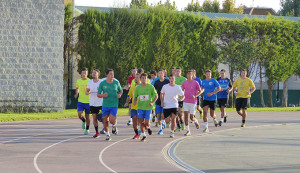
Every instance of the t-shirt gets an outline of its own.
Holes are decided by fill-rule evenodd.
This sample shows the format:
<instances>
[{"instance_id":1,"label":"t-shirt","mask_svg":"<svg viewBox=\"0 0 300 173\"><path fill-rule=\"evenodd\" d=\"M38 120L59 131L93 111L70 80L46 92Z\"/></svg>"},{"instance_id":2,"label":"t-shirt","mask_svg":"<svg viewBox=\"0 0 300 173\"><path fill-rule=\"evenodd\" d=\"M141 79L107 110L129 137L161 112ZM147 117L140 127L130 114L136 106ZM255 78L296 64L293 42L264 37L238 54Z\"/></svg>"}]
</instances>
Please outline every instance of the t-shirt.
<instances>
[{"instance_id":1,"label":"t-shirt","mask_svg":"<svg viewBox=\"0 0 300 173\"><path fill-rule=\"evenodd\" d=\"M188 103L196 104L197 102L197 97L192 97L192 95L197 95L197 92L201 90L200 86L197 81L193 80L191 82L187 80L183 82L181 87L184 92L184 94L185 98L183 102Z\"/></svg>"},{"instance_id":2,"label":"t-shirt","mask_svg":"<svg viewBox=\"0 0 300 173\"><path fill-rule=\"evenodd\" d=\"M178 101L177 96L183 96L184 94L180 86L179 85L171 86L169 85L171 84L166 84L168 85L164 85L161 91L161 93L164 93L164 101L163 99L164 104L164 108L168 109L171 108L178 108Z\"/></svg>"},{"instance_id":3,"label":"t-shirt","mask_svg":"<svg viewBox=\"0 0 300 173\"><path fill-rule=\"evenodd\" d=\"M196 80L200 86L201 88L202 86L202 80L199 78L197 77L193 80Z\"/></svg>"},{"instance_id":4,"label":"t-shirt","mask_svg":"<svg viewBox=\"0 0 300 173\"><path fill-rule=\"evenodd\" d=\"M219 92L218 93L217 95L219 100L220 99L228 98L228 95L227 90L232 87L232 85L231 80L227 78L223 79L221 77L217 79L217 80L220 85L220 87L224 90Z\"/></svg>"},{"instance_id":5,"label":"t-shirt","mask_svg":"<svg viewBox=\"0 0 300 173\"><path fill-rule=\"evenodd\" d=\"M132 75L128 77L128 82L130 86L132 82L135 77L136 76Z\"/></svg>"},{"instance_id":6,"label":"t-shirt","mask_svg":"<svg viewBox=\"0 0 300 173\"><path fill-rule=\"evenodd\" d=\"M131 100L134 96L134 94L137 86L135 85L131 87L130 88L128 94L128 96ZM136 110L138 109L138 103L139 99L137 99L137 103L135 106L132 102L131 107L131 109Z\"/></svg>"},{"instance_id":7,"label":"t-shirt","mask_svg":"<svg viewBox=\"0 0 300 173\"><path fill-rule=\"evenodd\" d=\"M86 93L87 84L90 79L88 77L86 80L82 80L82 78L81 78L77 80L76 83L76 88L80 89L79 90L79 93L78 102L85 103L89 103L90 95L86 95L85 93Z\"/></svg>"},{"instance_id":8,"label":"t-shirt","mask_svg":"<svg viewBox=\"0 0 300 173\"><path fill-rule=\"evenodd\" d=\"M213 101L217 100L217 94L213 94L213 95L209 97L208 95L207 97L207 94L216 90L216 88L220 86L216 79L212 78L208 81L206 79L202 81L202 86L204 89L204 100Z\"/></svg>"},{"instance_id":9,"label":"t-shirt","mask_svg":"<svg viewBox=\"0 0 300 173\"><path fill-rule=\"evenodd\" d=\"M255 86L252 80L246 77L247 78L243 79L241 77L239 78L234 82L233 87L237 88L237 90L238 94L236 98L250 98L251 96L252 95L248 95L247 92L250 92L250 86L251 88L255 87Z\"/></svg>"},{"instance_id":10,"label":"t-shirt","mask_svg":"<svg viewBox=\"0 0 300 173\"><path fill-rule=\"evenodd\" d=\"M161 105L160 94L162 88L164 88L162 87L170 82L168 81L170 80L166 79L165 80L161 82L162 81L158 80L154 83L154 86L157 92L158 96L158 98L156 102L156 105Z\"/></svg>"},{"instance_id":11,"label":"t-shirt","mask_svg":"<svg viewBox=\"0 0 300 173\"><path fill-rule=\"evenodd\" d=\"M149 103L153 101L157 93L153 85L149 84L145 85L147 86L143 86L141 85L137 86L134 95L134 97L139 99L138 105L138 109L145 110L152 110L154 106L150 107Z\"/></svg>"},{"instance_id":12,"label":"t-shirt","mask_svg":"<svg viewBox=\"0 0 300 173\"><path fill-rule=\"evenodd\" d=\"M188 79L182 76L177 78L176 76L175 84L181 86L183 82L187 80Z\"/></svg>"},{"instance_id":13,"label":"t-shirt","mask_svg":"<svg viewBox=\"0 0 300 173\"><path fill-rule=\"evenodd\" d=\"M87 89L90 89L90 101L89 99L90 106L94 106L97 107L102 106L103 100L103 98L98 98L97 95L99 86L102 81L101 79L99 80L97 80L99 81L95 83L93 80L90 80L87 84Z\"/></svg>"},{"instance_id":14,"label":"t-shirt","mask_svg":"<svg viewBox=\"0 0 300 173\"><path fill-rule=\"evenodd\" d=\"M156 81L160 79L161 78L157 77L151 81L151 85L154 85ZM169 78L167 77L164 78L169 80Z\"/></svg>"},{"instance_id":15,"label":"t-shirt","mask_svg":"<svg viewBox=\"0 0 300 173\"><path fill-rule=\"evenodd\" d=\"M117 93L123 90L119 82L115 80L114 79L112 83L108 83L107 80L105 80L99 84L98 92L100 95L103 91L103 94L107 93L108 95L108 96L103 98L103 107L118 107L118 103L119 99L117 97Z\"/></svg>"}]
</instances>

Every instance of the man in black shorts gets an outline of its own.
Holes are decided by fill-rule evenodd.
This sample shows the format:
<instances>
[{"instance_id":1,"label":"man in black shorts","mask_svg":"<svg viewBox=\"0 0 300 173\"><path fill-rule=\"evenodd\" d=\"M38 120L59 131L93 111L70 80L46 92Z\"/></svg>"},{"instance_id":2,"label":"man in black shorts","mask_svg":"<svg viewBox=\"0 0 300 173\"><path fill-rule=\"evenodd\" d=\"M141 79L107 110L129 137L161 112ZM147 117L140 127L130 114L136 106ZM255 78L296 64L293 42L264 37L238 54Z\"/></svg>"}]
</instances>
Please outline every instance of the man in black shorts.
<instances>
[{"instance_id":1,"label":"man in black shorts","mask_svg":"<svg viewBox=\"0 0 300 173\"><path fill-rule=\"evenodd\" d=\"M171 128L170 137L173 138L174 136L174 132L176 121L177 112L178 106L178 101L183 101L185 97L181 87L175 84L175 76L171 75L169 77L169 81L170 83L163 86L160 95L161 103L161 107L163 107L163 110L166 123L169 124L171 120ZM180 97L181 95L180 99L177 99L179 94Z\"/></svg>"},{"instance_id":2,"label":"man in black shorts","mask_svg":"<svg viewBox=\"0 0 300 173\"><path fill-rule=\"evenodd\" d=\"M218 104L220 108L221 112L221 118L219 122L219 126L221 126L223 122L223 120L225 124L227 121L227 113L225 111L228 100L228 95L231 91L232 89L232 85L231 80L226 77L226 70L222 69L220 72L220 76L217 80L220 85L222 91L218 92Z\"/></svg>"}]
</instances>

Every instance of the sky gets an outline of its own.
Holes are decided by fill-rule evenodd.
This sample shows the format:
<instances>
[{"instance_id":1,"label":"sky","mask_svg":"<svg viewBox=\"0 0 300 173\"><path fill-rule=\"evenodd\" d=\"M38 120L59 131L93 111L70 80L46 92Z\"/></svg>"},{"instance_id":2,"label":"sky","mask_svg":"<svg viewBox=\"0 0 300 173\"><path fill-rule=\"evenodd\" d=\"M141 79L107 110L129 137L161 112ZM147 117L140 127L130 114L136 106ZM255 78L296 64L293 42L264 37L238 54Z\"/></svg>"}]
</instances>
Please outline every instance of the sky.
<instances>
[{"instance_id":1,"label":"sky","mask_svg":"<svg viewBox=\"0 0 300 173\"><path fill-rule=\"evenodd\" d=\"M129 6L131 0L75 0L75 5L78 6L87 6L106 7L120 7ZM263 7L272 8L277 12L280 8L280 0L236 0L236 5L245 5L248 7ZM175 1L178 10L180 11L185 10L183 9L188 6L186 5L192 1L193 0L171 0L171 2ZM150 4L156 4L161 0L148 0L146 1ZM198 0L200 4L202 4L204 0ZM224 0L217 0L222 4ZM163 3L166 0L162 0ZM195 3L196 0L194 0Z\"/></svg>"}]
</instances>

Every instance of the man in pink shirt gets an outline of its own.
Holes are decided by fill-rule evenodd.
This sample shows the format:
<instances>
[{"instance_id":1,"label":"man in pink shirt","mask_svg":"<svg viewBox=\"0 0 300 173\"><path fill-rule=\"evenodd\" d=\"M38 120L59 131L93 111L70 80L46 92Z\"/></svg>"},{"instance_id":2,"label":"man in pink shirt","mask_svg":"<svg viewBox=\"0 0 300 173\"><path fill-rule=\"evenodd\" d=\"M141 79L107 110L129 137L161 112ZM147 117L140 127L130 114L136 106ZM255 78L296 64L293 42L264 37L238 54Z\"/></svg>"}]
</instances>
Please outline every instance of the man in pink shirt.
<instances>
[{"instance_id":1,"label":"man in pink shirt","mask_svg":"<svg viewBox=\"0 0 300 173\"><path fill-rule=\"evenodd\" d=\"M198 130L200 126L198 122L194 115L195 115L196 111L197 97L202 94L200 86L197 81L193 80L193 71L191 70L190 69L187 73L187 80L183 82L182 87L183 92L184 90L184 94L185 98L183 102L184 118L185 123L187 131L185 134L185 136L187 136L191 135L189 127L188 117L190 113L190 119L195 122L195 125Z\"/></svg>"}]
</instances>

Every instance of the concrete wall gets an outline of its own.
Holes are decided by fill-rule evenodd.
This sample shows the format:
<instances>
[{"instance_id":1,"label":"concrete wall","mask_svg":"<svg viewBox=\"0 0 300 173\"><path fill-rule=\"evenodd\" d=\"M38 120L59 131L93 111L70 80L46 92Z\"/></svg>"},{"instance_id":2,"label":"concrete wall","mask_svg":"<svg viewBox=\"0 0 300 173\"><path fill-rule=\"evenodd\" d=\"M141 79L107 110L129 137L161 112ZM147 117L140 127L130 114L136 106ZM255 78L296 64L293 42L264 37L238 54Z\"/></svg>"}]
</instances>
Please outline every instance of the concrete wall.
<instances>
[{"instance_id":1,"label":"concrete wall","mask_svg":"<svg viewBox=\"0 0 300 173\"><path fill-rule=\"evenodd\" d=\"M0 112L11 111L19 112L22 111L26 112L39 111L61 111L63 108L63 67L64 15L64 0L0 0Z\"/></svg>"}]
</instances>

